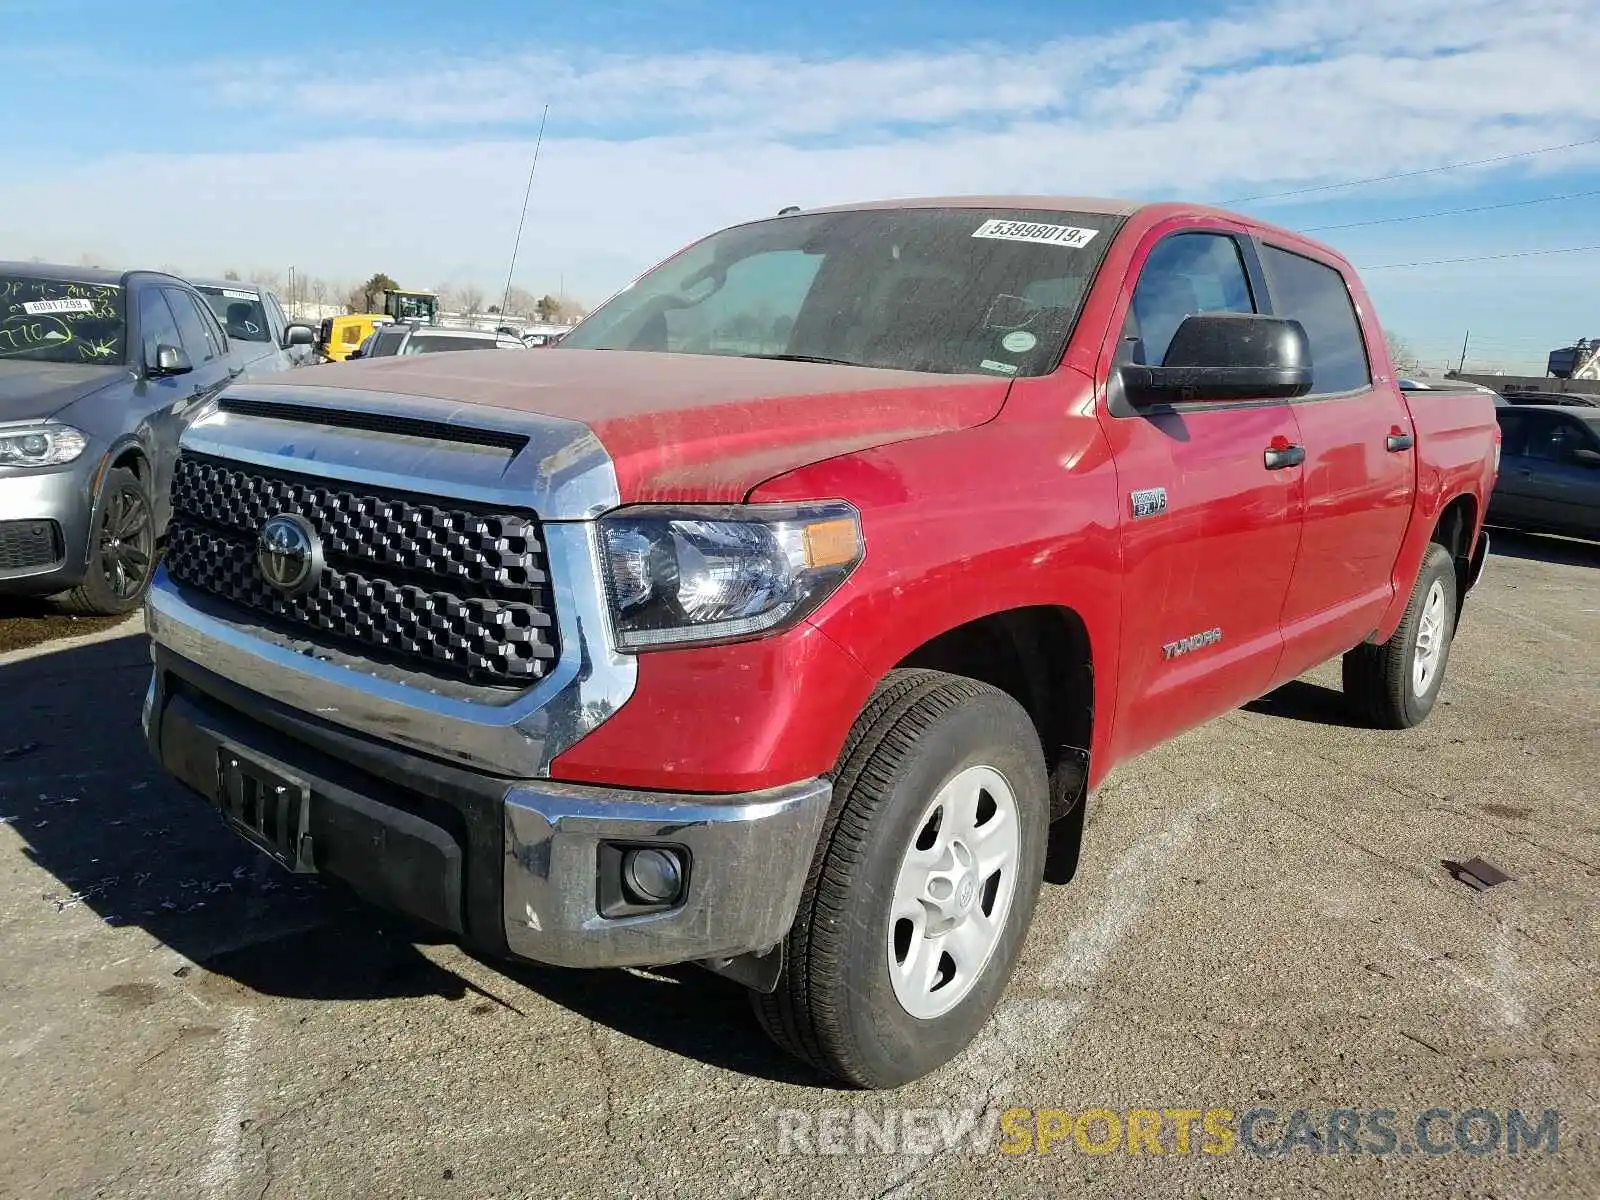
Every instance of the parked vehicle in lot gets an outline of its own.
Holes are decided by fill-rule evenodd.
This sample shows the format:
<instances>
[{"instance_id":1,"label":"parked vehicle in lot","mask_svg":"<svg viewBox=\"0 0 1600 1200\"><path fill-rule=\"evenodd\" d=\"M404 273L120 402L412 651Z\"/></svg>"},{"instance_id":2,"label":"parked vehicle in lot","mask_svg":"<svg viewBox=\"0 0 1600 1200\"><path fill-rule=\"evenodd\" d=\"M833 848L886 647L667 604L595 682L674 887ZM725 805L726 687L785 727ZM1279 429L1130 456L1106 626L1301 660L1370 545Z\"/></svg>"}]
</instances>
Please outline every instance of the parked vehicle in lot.
<instances>
[{"instance_id":1,"label":"parked vehicle in lot","mask_svg":"<svg viewBox=\"0 0 1600 1200\"><path fill-rule=\"evenodd\" d=\"M190 279L190 283L204 298L244 361L246 375L269 373L308 363L311 359L317 331L308 324L290 321L276 293L247 282Z\"/></svg>"},{"instance_id":2,"label":"parked vehicle in lot","mask_svg":"<svg viewBox=\"0 0 1600 1200\"><path fill-rule=\"evenodd\" d=\"M122 272L28 263L0 263L0 594L57 595L64 605L79 612L114 614L137 608L151 577L157 546L169 513L168 490L180 432L208 400L245 371L247 358L223 331L203 297L184 280L154 271Z\"/></svg>"},{"instance_id":3,"label":"parked vehicle in lot","mask_svg":"<svg viewBox=\"0 0 1600 1200\"><path fill-rule=\"evenodd\" d=\"M411 325L400 323L374 331L350 357L363 359L469 350L496 349L526 349L521 339L502 334L482 331Z\"/></svg>"},{"instance_id":4,"label":"parked vehicle in lot","mask_svg":"<svg viewBox=\"0 0 1600 1200\"><path fill-rule=\"evenodd\" d=\"M1509 404L1519 406L1528 406L1532 405L1589 408L1600 408L1600 395L1570 392L1551 392L1513 391L1505 394L1505 398Z\"/></svg>"},{"instance_id":5,"label":"parked vehicle in lot","mask_svg":"<svg viewBox=\"0 0 1600 1200\"><path fill-rule=\"evenodd\" d=\"M819 209L731 227L686 248L606 303L547 354L337 366L231 390L184 436L170 549L146 607L155 661L144 726L159 761L281 864L327 874L487 951L578 968L697 962L748 985L770 1036L816 1067L861 1087L898 1086L946 1062L973 1038L1004 990L1035 908L1050 821L1071 814L1114 765L1340 655L1351 704L1377 726L1412 727L1435 706L1461 606L1483 563L1482 513L1493 485L1497 430L1489 397L1399 391L1363 286L1343 257L1298 235L1208 207L1084 200L960 198Z\"/></svg>"},{"instance_id":6,"label":"parked vehicle in lot","mask_svg":"<svg viewBox=\"0 0 1600 1200\"><path fill-rule=\"evenodd\" d=\"M1600 539L1600 409L1551 406L1518 406L1497 413L1502 435L1502 464L1489 506L1488 519L1491 524L1527 531Z\"/></svg>"},{"instance_id":7,"label":"parked vehicle in lot","mask_svg":"<svg viewBox=\"0 0 1600 1200\"><path fill-rule=\"evenodd\" d=\"M376 328L393 324L393 318L383 314L364 313L325 318L320 323L314 348L317 359L323 362L342 362L362 345Z\"/></svg>"}]
</instances>

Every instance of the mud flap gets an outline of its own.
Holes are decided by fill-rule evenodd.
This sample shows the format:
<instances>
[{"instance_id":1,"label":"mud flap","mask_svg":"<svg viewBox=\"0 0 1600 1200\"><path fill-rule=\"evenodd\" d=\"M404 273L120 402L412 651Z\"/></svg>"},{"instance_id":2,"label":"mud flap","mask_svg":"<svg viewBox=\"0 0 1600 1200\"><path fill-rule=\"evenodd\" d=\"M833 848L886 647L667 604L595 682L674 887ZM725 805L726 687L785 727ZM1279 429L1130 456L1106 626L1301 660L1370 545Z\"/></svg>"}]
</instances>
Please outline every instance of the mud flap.
<instances>
[{"instance_id":1,"label":"mud flap","mask_svg":"<svg viewBox=\"0 0 1600 1200\"><path fill-rule=\"evenodd\" d=\"M1469 560L1463 596L1469 593L1476 584L1484 571L1490 547L1489 534L1485 531L1480 533Z\"/></svg>"}]
</instances>

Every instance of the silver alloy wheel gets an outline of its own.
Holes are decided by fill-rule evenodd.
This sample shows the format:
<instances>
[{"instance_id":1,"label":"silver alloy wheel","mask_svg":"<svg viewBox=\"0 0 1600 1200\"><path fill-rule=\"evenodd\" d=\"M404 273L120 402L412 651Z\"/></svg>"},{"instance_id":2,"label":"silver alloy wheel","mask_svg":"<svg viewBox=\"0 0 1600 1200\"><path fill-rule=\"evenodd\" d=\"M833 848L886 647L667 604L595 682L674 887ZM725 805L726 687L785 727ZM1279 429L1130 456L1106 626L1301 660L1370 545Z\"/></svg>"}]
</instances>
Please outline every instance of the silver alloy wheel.
<instances>
[{"instance_id":1,"label":"silver alloy wheel","mask_svg":"<svg viewBox=\"0 0 1600 1200\"><path fill-rule=\"evenodd\" d=\"M1413 663L1413 692L1419 698L1424 697L1434 681L1443 652L1447 618L1445 592L1442 581L1435 579L1431 586L1424 603L1417 632Z\"/></svg>"},{"instance_id":2,"label":"silver alloy wheel","mask_svg":"<svg viewBox=\"0 0 1600 1200\"><path fill-rule=\"evenodd\" d=\"M981 977L1003 933L1016 887L1020 821L1014 789L998 771L984 765L963 769L944 784L923 811L897 870L887 936L889 972L898 1003L914 1018L937 1018L957 1006Z\"/></svg>"}]
</instances>

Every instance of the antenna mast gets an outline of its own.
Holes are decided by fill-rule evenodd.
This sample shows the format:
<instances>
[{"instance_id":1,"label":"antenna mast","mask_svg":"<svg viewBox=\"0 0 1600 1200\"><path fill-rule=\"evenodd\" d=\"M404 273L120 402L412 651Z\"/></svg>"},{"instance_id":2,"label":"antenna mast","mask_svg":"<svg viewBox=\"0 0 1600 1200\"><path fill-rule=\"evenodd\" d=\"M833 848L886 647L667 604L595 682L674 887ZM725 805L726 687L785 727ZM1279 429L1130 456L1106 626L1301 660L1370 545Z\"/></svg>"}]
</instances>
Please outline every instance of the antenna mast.
<instances>
[{"instance_id":1,"label":"antenna mast","mask_svg":"<svg viewBox=\"0 0 1600 1200\"><path fill-rule=\"evenodd\" d=\"M519 220L504 293L500 311L503 318L506 314L520 242L543 136L549 105L546 104L543 111L536 141L521 213Z\"/></svg>"}]
</instances>

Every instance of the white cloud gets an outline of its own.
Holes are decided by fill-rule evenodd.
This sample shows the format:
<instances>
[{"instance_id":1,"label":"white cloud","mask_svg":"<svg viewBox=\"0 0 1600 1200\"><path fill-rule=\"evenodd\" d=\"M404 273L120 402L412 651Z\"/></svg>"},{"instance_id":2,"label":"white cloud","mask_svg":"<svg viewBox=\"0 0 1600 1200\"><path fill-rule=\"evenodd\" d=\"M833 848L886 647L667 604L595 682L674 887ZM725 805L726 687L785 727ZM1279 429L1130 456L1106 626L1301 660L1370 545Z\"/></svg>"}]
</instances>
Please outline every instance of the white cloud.
<instances>
[{"instance_id":1,"label":"white cloud","mask_svg":"<svg viewBox=\"0 0 1600 1200\"><path fill-rule=\"evenodd\" d=\"M1497 0L1278 0L1225 16L1133 26L1108 36L1046 40L1021 50L981 45L959 52L816 58L708 53L630 57L516 52L438 63L365 54L324 61L215 64L198 72L210 99L234 97L238 120L268 103L297 127L333 136L266 152L143 154L13 165L0 185L0 211L29 213L22 252L74 259L89 246L126 262L175 262L197 272L274 263L347 280L381 268L410 283L470 279L494 290L502 282L532 146L527 131L547 98L552 104L518 281L544 290L564 271L568 290L593 302L639 269L704 231L782 207L911 194L1050 192L1226 198L1502 154L1594 136L1600 128L1600 89L1592 84L1600 43L1591 0L1543 0L1520 9ZM1600 163L1600 152L1577 151L1509 163L1499 170L1550 172ZM1465 172L1410 182L1411 190L1461 185Z\"/></svg>"}]
</instances>

